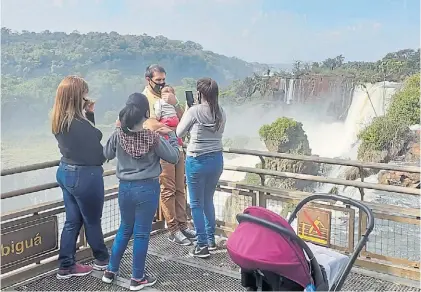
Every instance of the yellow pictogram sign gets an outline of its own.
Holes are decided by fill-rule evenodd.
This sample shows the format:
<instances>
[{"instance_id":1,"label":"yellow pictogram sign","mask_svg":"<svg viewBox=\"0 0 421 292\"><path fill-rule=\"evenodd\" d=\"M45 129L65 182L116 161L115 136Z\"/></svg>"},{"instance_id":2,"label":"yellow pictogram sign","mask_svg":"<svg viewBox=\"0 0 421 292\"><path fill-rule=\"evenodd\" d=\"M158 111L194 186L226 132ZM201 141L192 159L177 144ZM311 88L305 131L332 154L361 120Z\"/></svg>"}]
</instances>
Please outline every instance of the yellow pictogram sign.
<instances>
[{"instance_id":1,"label":"yellow pictogram sign","mask_svg":"<svg viewBox=\"0 0 421 292\"><path fill-rule=\"evenodd\" d=\"M298 228L297 232L300 238L304 240L312 242L320 245L329 246L330 242L330 238L331 214L329 211L313 208L306 207L301 210L298 215Z\"/></svg>"}]
</instances>

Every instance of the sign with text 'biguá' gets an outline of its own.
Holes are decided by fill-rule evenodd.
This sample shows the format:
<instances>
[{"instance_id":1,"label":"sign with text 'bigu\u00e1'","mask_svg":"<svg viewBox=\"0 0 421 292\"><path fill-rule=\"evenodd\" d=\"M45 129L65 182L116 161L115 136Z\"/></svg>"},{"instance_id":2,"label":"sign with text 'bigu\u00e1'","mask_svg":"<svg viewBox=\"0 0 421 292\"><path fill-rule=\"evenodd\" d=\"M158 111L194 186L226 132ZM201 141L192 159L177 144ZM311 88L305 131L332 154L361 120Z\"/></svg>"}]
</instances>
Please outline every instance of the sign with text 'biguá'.
<instances>
[{"instance_id":1,"label":"sign with text 'bigu\u00e1'","mask_svg":"<svg viewBox=\"0 0 421 292\"><path fill-rule=\"evenodd\" d=\"M15 225L9 226L1 229L1 267L8 266L12 264L44 254L54 250L58 248L58 224L56 216L50 216L48 217L40 218Z\"/></svg>"},{"instance_id":2,"label":"sign with text 'bigu\u00e1'","mask_svg":"<svg viewBox=\"0 0 421 292\"><path fill-rule=\"evenodd\" d=\"M298 217L298 228L297 232L299 237L306 241L309 241L319 245L328 246L330 245L331 221L331 212L325 210L307 207L305 207L299 212Z\"/></svg>"}]
</instances>

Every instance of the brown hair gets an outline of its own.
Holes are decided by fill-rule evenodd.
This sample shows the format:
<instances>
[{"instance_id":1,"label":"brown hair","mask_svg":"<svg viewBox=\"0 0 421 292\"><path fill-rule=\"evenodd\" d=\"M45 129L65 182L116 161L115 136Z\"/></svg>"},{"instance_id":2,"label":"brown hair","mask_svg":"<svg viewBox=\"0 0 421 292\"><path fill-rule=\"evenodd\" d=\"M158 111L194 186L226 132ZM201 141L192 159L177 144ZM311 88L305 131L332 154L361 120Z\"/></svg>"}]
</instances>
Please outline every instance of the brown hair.
<instances>
[{"instance_id":1,"label":"brown hair","mask_svg":"<svg viewBox=\"0 0 421 292\"><path fill-rule=\"evenodd\" d=\"M161 94L167 92L171 92L169 93L175 94L175 92L174 88L168 85L167 85L163 87L161 91Z\"/></svg>"},{"instance_id":2,"label":"brown hair","mask_svg":"<svg viewBox=\"0 0 421 292\"><path fill-rule=\"evenodd\" d=\"M222 122L222 115L221 110L218 103L219 91L218 85L217 85L216 81L210 78L202 78L197 81L197 90L202 98L206 100L210 107L211 112L215 119L215 125L214 130L217 131L219 130Z\"/></svg>"},{"instance_id":3,"label":"brown hair","mask_svg":"<svg viewBox=\"0 0 421 292\"><path fill-rule=\"evenodd\" d=\"M57 134L65 131L69 131L71 123L75 119L86 119L83 113L83 106L85 102L85 97L89 91L88 83L82 78L77 76L66 76L60 83L57 89L54 103L52 111L52 133Z\"/></svg>"}]
</instances>

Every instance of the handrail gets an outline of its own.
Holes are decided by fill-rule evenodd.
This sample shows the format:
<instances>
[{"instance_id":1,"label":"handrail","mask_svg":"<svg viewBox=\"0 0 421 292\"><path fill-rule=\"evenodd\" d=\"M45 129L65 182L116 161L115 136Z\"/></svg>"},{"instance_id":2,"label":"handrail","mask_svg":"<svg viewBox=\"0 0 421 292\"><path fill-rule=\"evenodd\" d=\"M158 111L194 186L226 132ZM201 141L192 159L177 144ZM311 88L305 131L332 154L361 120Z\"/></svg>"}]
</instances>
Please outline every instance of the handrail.
<instances>
[{"instance_id":1,"label":"handrail","mask_svg":"<svg viewBox=\"0 0 421 292\"><path fill-rule=\"evenodd\" d=\"M384 170L398 171L412 173L420 173L420 167L412 166L403 166L383 163L363 162L354 160L350 160L334 158L321 157L312 155L312 156L273 152L253 150L242 149L232 148L224 148L224 152L229 153L248 155L256 156L260 156L293 160L305 161L319 163L338 165L347 166L352 166L362 168L366 168Z\"/></svg>"},{"instance_id":2,"label":"handrail","mask_svg":"<svg viewBox=\"0 0 421 292\"><path fill-rule=\"evenodd\" d=\"M359 188L370 189L414 195L420 195L420 189L386 185L375 183L371 183L347 180L335 178L317 176L306 174L302 174L276 171L264 169L260 169L248 167L234 166L225 165L224 170L252 173L260 175L264 175L310 181L322 183L334 184ZM55 182L49 183L8 192L1 194L1 199L6 199L53 188L59 185ZM104 172L103 176L106 177L115 174L115 170L109 170Z\"/></svg>"},{"instance_id":3,"label":"handrail","mask_svg":"<svg viewBox=\"0 0 421 292\"><path fill-rule=\"evenodd\" d=\"M246 189L251 191L268 193L270 194L268 198L272 197L294 199L300 201L313 193L300 191L258 186L223 180L219 180L218 185L224 189ZM49 210L63 206L63 199L59 199L54 201L49 201L35 205L28 206L23 208L5 212L1 214L1 222L3 222L20 217ZM374 212L398 215L401 217L412 218L419 220L420 214L420 209L416 208L400 207L396 206L371 202L364 202L364 204ZM106 200L109 195L118 191L118 185L114 185L105 189L105 194Z\"/></svg>"},{"instance_id":4,"label":"handrail","mask_svg":"<svg viewBox=\"0 0 421 292\"><path fill-rule=\"evenodd\" d=\"M1 214L1 224L10 220L24 217L29 215L33 215L34 213L41 214L46 211L58 208L64 206L64 202L63 199L57 199L59 200L49 201L35 205L30 206L15 210L5 212ZM118 192L118 185L114 185L104 189L104 193L105 197L105 202L115 197Z\"/></svg>"},{"instance_id":5,"label":"handrail","mask_svg":"<svg viewBox=\"0 0 421 292\"><path fill-rule=\"evenodd\" d=\"M405 166L382 163L363 162L359 161L342 159L313 156L299 155L264 151L230 148L224 148L223 152L227 153L249 155L255 156L277 158L293 160L307 161L311 162L347 166L352 166L360 168L368 168L382 170L401 171L411 173L420 173L420 168L415 166ZM14 174L48 168L58 166L60 161L57 160L29 165L6 169L0 171L1 176L6 176Z\"/></svg>"},{"instance_id":6,"label":"handrail","mask_svg":"<svg viewBox=\"0 0 421 292\"><path fill-rule=\"evenodd\" d=\"M286 172L275 171L271 170L237 166L224 166L224 170L228 170L244 172L265 175L288 178L310 181L324 183L335 184L360 188L380 190L390 192L394 192L407 194L412 195L420 195L420 190L413 188L402 187L386 185L371 183L354 181L335 178L331 178L311 175Z\"/></svg>"},{"instance_id":7,"label":"handrail","mask_svg":"<svg viewBox=\"0 0 421 292\"><path fill-rule=\"evenodd\" d=\"M20 189L3 193L1 193L1 199L5 199L9 198L16 197L28 194L46 190L55 188L59 186L57 182L51 182L46 184L38 185L22 189ZM117 172L114 170L108 170L103 172L103 177L111 176Z\"/></svg>"},{"instance_id":8,"label":"handrail","mask_svg":"<svg viewBox=\"0 0 421 292\"><path fill-rule=\"evenodd\" d=\"M273 187L261 186L253 185L245 183L229 181L225 180L220 180L218 183L218 187L222 189L235 189L251 191L256 192L267 193L269 199L272 197L297 200L299 201L313 193L318 193L316 192L309 192L297 190L284 189ZM407 207L401 207L394 205L385 204L373 202L364 201L364 205L368 206L373 211L378 213L397 214L402 217L413 218L418 218L419 221L421 212L419 208ZM248 195L248 193L241 193L244 195Z\"/></svg>"},{"instance_id":9,"label":"handrail","mask_svg":"<svg viewBox=\"0 0 421 292\"><path fill-rule=\"evenodd\" d=\"M287 172L282 172L265 169L259 169L247 167L229 166L224 166L224 170L228 170L252 173L262 176L266 175L325 183L334 184L359 188L361 193L363 188L414 195L420 195L419 189L370 183L334 178ZM420 168L411 166L400 166L381 163L364 163L357 161L338 159L324 158L316 156L292 155L292 154L240 149L235 149L227 148L223 152L230 153L259 156L263 162L263 157L268 157L288 159L340 165L346 165L360 168L369 168L393 170L414 173L419 173ZM25 172L58 166L60 161L56 160L36 164L1 170L1 176L5 176ZM5 199L54 188L58 187L56 181L44 184L7 192L1 194L1 199ZM107 176L115 174L115 170L106 170L102 176Z\"/></svg>"},{"instance_id":10,"label":"handrail","mask_svg":"<svg viewBox=\"0 0 421 292\"><path fill-rule=\"evenodd\" d=\"M39 163L28 165L21 166L7 169L2 169L1 172L1 176L6 176L21 173L26 172L43 169L54 167L59 165L60 160L53 160L55 161L50 161Z\"/></svg>"}]
</instances>

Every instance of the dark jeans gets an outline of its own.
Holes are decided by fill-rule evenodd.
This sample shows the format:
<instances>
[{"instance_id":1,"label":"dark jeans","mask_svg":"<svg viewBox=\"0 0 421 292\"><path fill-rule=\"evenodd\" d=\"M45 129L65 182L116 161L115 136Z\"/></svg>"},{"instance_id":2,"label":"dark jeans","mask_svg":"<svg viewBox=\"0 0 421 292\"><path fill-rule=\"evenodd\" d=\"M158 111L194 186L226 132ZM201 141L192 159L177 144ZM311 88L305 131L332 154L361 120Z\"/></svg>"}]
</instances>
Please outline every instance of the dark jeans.
<instances>
[{"instance_id":1,"label":"dark jeans","mask_svg":"<svg viewBox=\"0 0 421 292\"><path fill-rule=\"evenodd\" d=\"M109 256L107 248L105 245L101 225L101 220L104 202L104 195L103 168L100 166L79 166L69 165L61 162L57 171L56 179L63 192L63 197L66 215L66 219L61 236L59 258L61 268L69 268L75 264L76 243L82 224L85 226L85 232L88 243L92 249L95 259L102 261L108 260Z\"/></svg>"},{"instance_id":2,"label":"dark jeans","mask_svg":"<svg viewBox=\"0 0 421 292\"><path fill-rule=\"evenodd\" d=\"M141 280L144 276L145 263L147 254L150 235L153 219L158 207L160 191L159 178L154 179L149 179L138 181L120 181L118 199L120 209L121 223L116 236L112 247L111 256L108 268L109 271L116 273L118 272L122 256L132 235L134 236L133 251L133 256L132 279Z\"/></svg>"},{"instance_id":3,"label":"dark jeans","mask_svg":"<svg viewBox=\"0 0 421 292\"><path fill-rule=\"evenodd\" d=\"M189 156L186 159L186 173L187 185L189 193L191 210L197 236L197 241L199 246L204 246L214 242L215 228L215 209L213 200L216 187L223 170L223 156L222 152L215 152L195 157Z\"/></svg>"}]
</instances>

